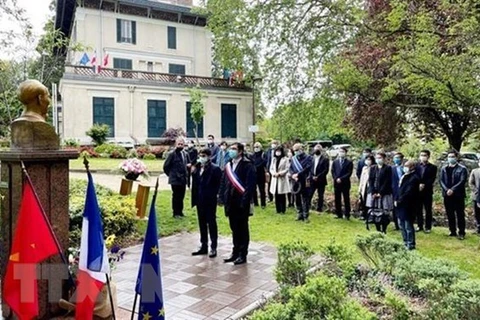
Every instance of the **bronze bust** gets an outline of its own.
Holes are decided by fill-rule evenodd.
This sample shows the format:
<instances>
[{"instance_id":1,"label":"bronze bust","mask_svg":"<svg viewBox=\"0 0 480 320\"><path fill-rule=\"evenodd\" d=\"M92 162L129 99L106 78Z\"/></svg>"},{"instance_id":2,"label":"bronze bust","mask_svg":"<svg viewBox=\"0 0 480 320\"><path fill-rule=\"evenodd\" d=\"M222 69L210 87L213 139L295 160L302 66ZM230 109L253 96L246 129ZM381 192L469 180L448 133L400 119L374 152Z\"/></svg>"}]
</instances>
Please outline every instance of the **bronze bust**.
<instances>
[{"instance_id":1,"label":"bronze bust","mask_svg":"<svg viewBox=\"0 0 480 320\"><path fill-rule=\"evenodd\" d=\"M46 122L46 119L50 103L50 99L48 90L43 84L36 80L26 80L19 85L18 92L18 99L21 101L25 108L21 116L13 121L11 125L11 132L12 140L11 149L47 150L55 150L59 149L59 138L53 127Z\"/></svg>"}]
</instances>

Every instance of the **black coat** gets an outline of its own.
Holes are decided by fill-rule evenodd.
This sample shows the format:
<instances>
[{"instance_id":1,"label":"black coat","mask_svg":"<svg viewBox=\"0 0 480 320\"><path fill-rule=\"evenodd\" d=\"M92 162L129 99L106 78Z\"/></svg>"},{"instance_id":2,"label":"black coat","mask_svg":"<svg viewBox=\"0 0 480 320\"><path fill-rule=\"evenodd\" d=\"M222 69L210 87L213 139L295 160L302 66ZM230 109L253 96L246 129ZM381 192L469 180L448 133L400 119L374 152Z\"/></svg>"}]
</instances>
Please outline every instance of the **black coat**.
<instances>
[{"instance_id":1,"label":"black coat","mask_svg":"<svg viewBox=\"0 0 480 320\"><path fill-rule=\"evenodd\" d=\"M329 159L326 157L322 155L319 160L317 164L317 166L315 166L315 157L312 158L312 163L311 170L310 174L312 178L316 177L319 184L327 185L327 176L329 169Z\"/></svg>"},{"instance_id":2,"label":"black coat","mask_svg":"<svg viewBox=\"0 0 480 320\"><path fill-rule=\"evenodd\" d=\"M256 170L257 174L259 174L263 175L264 178L265 174L265 170L267 161L266 156L266 154L262 151L258 152L256 152L251 155L251 159L253 160Z\"/></svg>"},{"instance_id":3,"label":"black coat","mask_svg":"<svg viewBox=\"0 0 480 320\"><path fill-rule=\"evenodd\" d=\"M449 166L442 167L440 182L442 189L442 193L445 198L447 190L451 189L454 193L452 196L456 198L460 198L464 199L466 197L466 193L465 186L467 182L468 178L468 174L467 169L463 165L457 164L454 168L452 176L453 176L453 183L448 180L446 168Z\"/></svg>"},{"instance_id":4,"label":"black coat","mask_svg":"<svg viewBox=\"0 0 480 320\"><path fill-rule=\"evenodd\" d=\"M371 167L370 171L369 180L369 186L368 193L373 194L380 194L381 196L388 195L392 195L393 192L392 187L392 169L389 165L384 165L380 168L376 165Z\"/></svg>"},{"instance_id":5,"label":"black coat","mask_svg":"<svg viewBox=\"0 0 480 320\"><path fill-rule=\"evenodd\" d=\"M266 166L267 172L269 172L272 161L275 156L275 149L269 148L266 152Z\"/></svg>"},{"instance_id":6,"label":"black coat","mask_svg":"<svg viewBox=\"0 0 480 320\"><path fill-rule=\"evenodd\" d=\"M202 206L208 208L216 208L217 204L217 197L219 190L221 182L222 176L222 170L217 166L211 163L205 165L203 173L201 175L201 165L195 165L195 170L192 174L192 189L191 193L192 199L192 207L198 206Z\"/></svg>"},{"instance_id":7,"label":"black coat","mask_svg":"<svg viewBox=\"0 0 480 320\"><path fill-rule=\"evenodd\" d=\"M188 148L185 150L188 154L190 159L190 163L193 165L195 165L197 162L198 154L198 150L194 147L190 148Z\"/></svg>"},{"instance_id":8,"label":"black coat","mask_svg":"<svg viewBox=\"0 0 480 320\"><path fill-rule=\"evenodd\" d=\"M345 158L344 161L343 166L341 166L340 158L333 161L331 171L332 176L334 183L334 187L339 188L349 188L351 187L351 183L350 179L353 172L353 162L350 160ZM339 185L336 181L337 179L341 179L341 183Z\"/></svg>"},{"instance_id":9,"label":"black coat","mask_svg":"<svg viewBox=\"0 0 480 320\"><path fill-rule=\"evenodd\" d=\"M240 181L240 182L245 189L245 193L241 194L237 191L228 178L226 172L224 174L224 184L222 192L224 196L225 213L228 217L233 212L241 212L246 215L250 214L250 207L256 187L256 172L255 167L252 161L245 157L243 157L238 164L235 170L235 173ZM229 162L233 167L232 159ZM242 210L237 210L239 208Z\"/></svg>"},{"instance_id":10,"label":"black coat","mask_svg":"<svg viewBox=\"0 0 480 320\"><path fill-rule=\"evenodd\" d=\"M434 189L434 185L437 175L437 166L430 163L427 163L424 170L422 172L422 166L421 164L417 164L415 170L415 172L418 178L419 178L420 184L424 184L425 186L424 190L421 192L424 193L433 194Z\"/></svg>"},{"instance_id":11,"label":"black coat","mask_svg":"<svg viewBox=\"0 0 480 320\"><path fill-rule=\"evenodd\" d=\"M298 174L298 181L302 184L302 188L308 178L310 177L311 168L313 163L312 156L308 155L305 153L301 153L300 155L296 156L300 163L302 167L302 169L300 172L296 172L295 167L294 169L293 158L290 162L290 170L289 170L291 174Z\"/></svg>"},{"instance_id":12,"label":"black coat","mask_svg":"<svg viewBox=\"0 0 480 320\"><path fill-rule=\"evenodd\" d=\"M163 167L164 172L168 177L168 183L171 185L187 185L189 176L188 173L187 164L191 162L187 152L183 150L181 151L175 150L169 153Z\"/></svg>"},{"instance_id":13,"label":"black coat","mask_svg":"<svg viewBox=\"0 0 480 320\"><path fill-rule=\"evenodd\" d=\"M399 219L411 221L415 219L418 204L419 192L419 187L420 181L416 173L410 173L403 176L401 180L397 195L395 200L397 204L396 210L396 214Z\"/></svg>"}]
</instances>

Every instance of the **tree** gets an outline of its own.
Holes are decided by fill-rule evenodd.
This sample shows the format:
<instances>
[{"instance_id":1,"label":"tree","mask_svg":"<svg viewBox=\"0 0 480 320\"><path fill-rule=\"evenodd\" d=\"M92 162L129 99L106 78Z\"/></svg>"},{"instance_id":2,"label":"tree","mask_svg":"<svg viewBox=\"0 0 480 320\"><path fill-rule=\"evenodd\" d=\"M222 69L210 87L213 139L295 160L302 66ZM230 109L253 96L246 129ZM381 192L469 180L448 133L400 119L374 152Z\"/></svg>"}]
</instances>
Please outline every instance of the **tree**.
<instances>
[{"instance_id":1,"label":"tree","mask_svg":"<svg viewBox=\"0 0 480 320\"><path fill-rule=\"evenodd\" d=\"M203 101L206 96L205 92L201 90L200 86L197 85L196 87L190 88L186 90L189 92L190 98L190 115L195 125L194 132L197 144L200 145L198 137L198 127L200 122L202 121L205 114L204 103Z\"/></svg>"}]
</instances>

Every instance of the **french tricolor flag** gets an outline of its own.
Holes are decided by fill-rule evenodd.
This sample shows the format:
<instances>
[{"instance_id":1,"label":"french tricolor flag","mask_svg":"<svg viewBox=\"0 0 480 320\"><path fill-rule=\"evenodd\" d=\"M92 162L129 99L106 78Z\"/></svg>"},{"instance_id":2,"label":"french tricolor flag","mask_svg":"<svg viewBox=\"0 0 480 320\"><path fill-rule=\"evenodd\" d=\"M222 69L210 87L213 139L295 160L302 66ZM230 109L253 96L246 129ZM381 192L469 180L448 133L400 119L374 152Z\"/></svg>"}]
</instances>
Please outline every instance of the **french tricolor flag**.
<instances>
[{"instance_id":1,"label":"french tricolor flag","mask_svg":"<svg viewBox=\"0 0 480 320\"><path fill-rule=\"evenodd\" d=\"M96 299L106 282L110 269L107 251L104 239L103 228L96 194L91 173L88 171L88 183L83 220L79 264L79 269L77 275L77 296L76 319L93 319L93 312Z\"/></svg>"}]
</instances>

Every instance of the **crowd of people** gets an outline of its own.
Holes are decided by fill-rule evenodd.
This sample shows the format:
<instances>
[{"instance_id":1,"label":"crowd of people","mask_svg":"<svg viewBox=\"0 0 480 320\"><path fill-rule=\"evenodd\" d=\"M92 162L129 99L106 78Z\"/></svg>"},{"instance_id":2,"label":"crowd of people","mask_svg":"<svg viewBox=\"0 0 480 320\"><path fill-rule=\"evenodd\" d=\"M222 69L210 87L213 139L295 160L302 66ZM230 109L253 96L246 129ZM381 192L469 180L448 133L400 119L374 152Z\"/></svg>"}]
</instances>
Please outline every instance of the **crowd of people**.
<instances>
[{"instance_id":1,"label":"crowd of people","mask_svg":"<svg viewBox=\"0 0 480 320\"><path fill-rule=\"evenodd\" d=\"M358 197L360 219L365 220L367 228L373 224L377 231L386 233L388 225L393 221L394 228L401 231L405 246L412 251L416 247L415 232L431 233L433 218L432 210L434 189L437 178L437 166L430 163L430 150L421 150L418 160L407 160L401 152L394 152L391 164L383 150L373 153L371 149L364 149L360 160L355 165L348 155L348 149L342 147L332 162L319 143L308 153L301 143L296 143L290 148L274 140L266 150L258 141L253 145L253 152L247 153L242 142L228 145L225 141L217 145L213 136L209 134L206 146L198 150L192 140L187 142L182 138L177 139L175 149L169 153L164 164L164 169L172 189L172 209L174 218L180 218L184 215L183 206L186 188L191 186L192 206L197 208L201 247L191 255L208 255L213 259L217 254L217 230L216 215L217 205L223 206L232 231L233 247L231 255L223 262L232 262L236 265L246 263L249 243L249 219L255 207L265 208L268 202L274 202L277 214L285 214L288 207L296 207L296 220L308 222L314 198L318 201L313 206L318 213L324 211L324 197L329 174L333 182L336 218L349 220L351 216L351 196ZM466 185L470 184L478 233L480 233L480 169L473 170L469 179L467 170L459 161L459 154L455 151L449 151L448 162L440 171L439 182L441 188L451 236L463 240L465 236L465 209ZM352 177L354 173L358 179L358 194L351 195ZM210 252L208 242L210 236Z\"/></svg>"}]
</instances>

